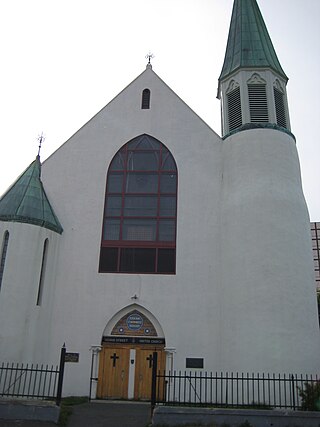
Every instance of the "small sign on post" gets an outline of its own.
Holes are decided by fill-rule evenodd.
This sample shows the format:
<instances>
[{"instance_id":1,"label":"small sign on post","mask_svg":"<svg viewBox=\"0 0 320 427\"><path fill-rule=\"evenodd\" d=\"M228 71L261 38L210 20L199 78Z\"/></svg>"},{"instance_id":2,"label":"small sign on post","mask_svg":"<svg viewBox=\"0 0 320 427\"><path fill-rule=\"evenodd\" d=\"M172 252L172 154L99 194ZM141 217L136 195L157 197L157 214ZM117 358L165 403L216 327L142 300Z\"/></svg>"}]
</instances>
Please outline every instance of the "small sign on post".
<instances>
[{"instance_id":1,"label":"small sign on post","mask_svg":"<svg viewBox=\"0 0 320 427\"><path fill-rule=\"evenodd\" d=\"M66 362L74 363L78 363L79 361L79 353L75 353L67 352L65 354L65 362L68 363Z\"/></svg>"}]
</instances>

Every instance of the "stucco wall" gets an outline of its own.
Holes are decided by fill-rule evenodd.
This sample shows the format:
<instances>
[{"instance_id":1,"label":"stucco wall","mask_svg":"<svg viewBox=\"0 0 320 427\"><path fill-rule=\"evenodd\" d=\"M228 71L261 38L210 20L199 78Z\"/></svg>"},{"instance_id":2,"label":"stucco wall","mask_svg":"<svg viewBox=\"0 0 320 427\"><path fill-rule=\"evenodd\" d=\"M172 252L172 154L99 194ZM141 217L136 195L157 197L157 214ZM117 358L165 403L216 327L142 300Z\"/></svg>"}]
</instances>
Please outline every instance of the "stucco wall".
<instances>
[{"instance_id":1,"label":"stucco wall","mask_svg":"<svg viewBox=\"0 0 320 427\"><path fill-rule=\"evenodd\" d=\"M316 373L318 369L317 354L319 354L319 330L316 318L317 312L310 235L310 222L301 186L300 171L295 142L288 134L275 130L259 129L240 132L226 139L223 146L224 159L223 178L222 227L224 235L222 242L223 307L229 313L225 318L225 339L229 344L224 356L227 365L237 370L237 361L235 353L242 362L243 369L247 371L312 372Z\"/></svg>"}]
</instances>

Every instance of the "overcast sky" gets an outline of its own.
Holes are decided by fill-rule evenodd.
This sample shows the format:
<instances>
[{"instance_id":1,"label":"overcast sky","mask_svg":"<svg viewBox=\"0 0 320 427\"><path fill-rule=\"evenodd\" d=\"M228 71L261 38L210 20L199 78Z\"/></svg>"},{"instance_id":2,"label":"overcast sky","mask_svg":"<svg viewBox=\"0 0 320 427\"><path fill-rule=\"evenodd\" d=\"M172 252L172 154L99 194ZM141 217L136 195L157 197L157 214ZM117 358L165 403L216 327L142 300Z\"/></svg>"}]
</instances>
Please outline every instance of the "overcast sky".
<instances>
[{"instance_id":1,"label":"overcast sky","mask_svg":"<svg viewBox=\"0 0 320 427\"><path fill-rule=\"evenodd\" d=\"M187 104L217 132L221 134L219 102L216 98L217 82L223 62L232 8L233 0L1 0L0 7L1 65L0 70L0 195L36 157L38 146L37 137L43 132L46 138L41 153L41 160L44 160L145 69L147 52L151 51L155 56L152 61L153 69ZM296 136L301 165L304 191L312 221L320 221L320 102L319 76L320 72L320 0L258 0L259 5L283 69L289 77L288 96L292 131Z\"/></svg>"}]
</instances>

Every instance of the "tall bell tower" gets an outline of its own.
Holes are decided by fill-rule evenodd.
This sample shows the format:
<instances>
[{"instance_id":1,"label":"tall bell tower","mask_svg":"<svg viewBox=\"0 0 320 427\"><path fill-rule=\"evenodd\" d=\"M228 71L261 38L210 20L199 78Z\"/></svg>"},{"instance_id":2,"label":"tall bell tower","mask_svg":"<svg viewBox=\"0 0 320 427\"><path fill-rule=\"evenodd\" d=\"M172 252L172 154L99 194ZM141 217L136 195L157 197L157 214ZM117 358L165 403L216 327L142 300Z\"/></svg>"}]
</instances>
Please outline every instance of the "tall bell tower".
<instances>
[{"instance_id":1,"label":"tall bell tower","mask_svg":"<svg viewBox=\"0 0 320 427\"><path fill-rule=\"evenodd\" d=\"M222 191L222 287L224 314L224 346L222 354L226 369L257 372L319 372L318 356L320 351L319 330L310 237L310 221L302 189L300 170L295 138L291 131L286 89L288 79L280 64L256 1L252 0L235 0L233 8L225 59L219 79L218 95L222 104L223 161Z\"/></svg>"},{"instance_id":2,"label":"tall bell tower","mask_svg":"<svg viewBox=\"0 0 320 427\"><path fill-rule=\"evenodd\" d=\"M251 0L241 1L236 0L234 3L224 63L219 80L218 97L222 102L223 119L222 124L223 137L249 124L253 127L258 124L263 127L272 124L290 131L290 122L286 92L286 86L288 79L280 64L257 3Z\"/></svg>"}]
</instances>

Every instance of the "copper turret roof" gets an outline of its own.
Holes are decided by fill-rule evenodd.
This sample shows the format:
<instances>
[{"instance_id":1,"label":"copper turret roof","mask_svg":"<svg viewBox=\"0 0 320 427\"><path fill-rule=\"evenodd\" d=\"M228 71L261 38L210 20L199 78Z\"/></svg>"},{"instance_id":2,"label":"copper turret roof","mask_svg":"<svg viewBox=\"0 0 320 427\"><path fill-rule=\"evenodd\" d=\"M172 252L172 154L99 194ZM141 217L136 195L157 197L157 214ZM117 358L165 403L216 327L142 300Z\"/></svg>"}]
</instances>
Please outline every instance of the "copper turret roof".
<instances>
[{"instance_id":1,"label":"copper turret roof","mask_svg":"<svg viewBox=\"0 0 320 427\"><path fill-rule=\"evenodd\" d=\"M41 165L39 155L36 158L21 175L2 197L0 200L0 221L6 221L27 223L40 226L54 231L60 234L64 231L51 206L42 184L41 179Z\"/></svg>"}]
</instances>

